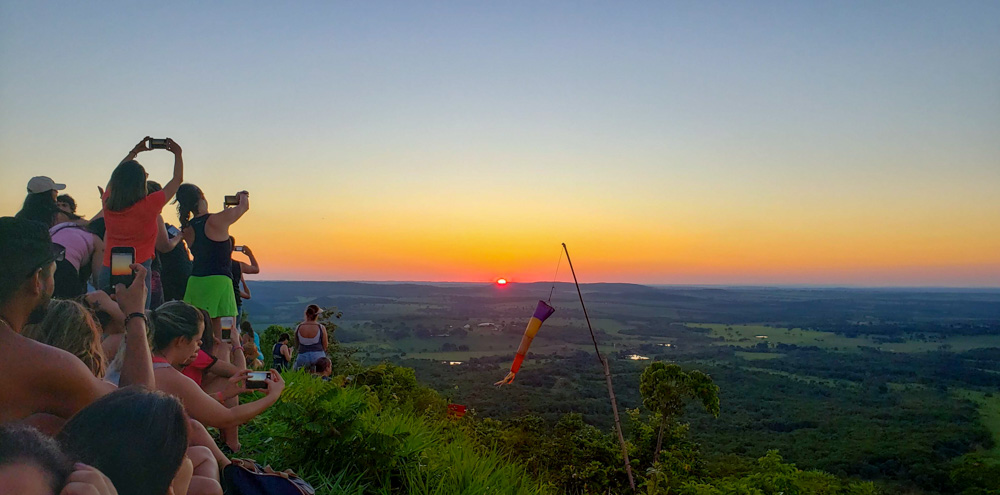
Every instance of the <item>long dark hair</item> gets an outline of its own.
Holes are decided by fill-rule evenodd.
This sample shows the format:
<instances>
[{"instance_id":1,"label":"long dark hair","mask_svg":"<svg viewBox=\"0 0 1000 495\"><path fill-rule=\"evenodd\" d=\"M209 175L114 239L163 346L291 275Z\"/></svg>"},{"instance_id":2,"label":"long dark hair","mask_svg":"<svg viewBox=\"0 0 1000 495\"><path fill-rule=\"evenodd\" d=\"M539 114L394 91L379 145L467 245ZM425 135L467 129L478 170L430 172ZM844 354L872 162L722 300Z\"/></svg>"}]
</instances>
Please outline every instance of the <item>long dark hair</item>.
<instances>
[{"instance_id":1,"label":"long dark hair","mask_svg":"<svg viewBox=\"0 0 1000 495\"><path fill-rule=\"evenodd\" d=\"M198 186L189 183L185 183L180 185L176 193L176 200L179 220L182 228L187 227L190 223L192 217L197 210L199 203L203 197L203 193Z\"/></svg>"},{"instance_id":2,"label":"long dark hair","mask_svg":"<svg viewBox=\"0 0 1000 495\"><path fill-rule=\"evenodd\" d=\"M108 186L109 190L105 208L111 211L122 211L130 207L146 197L147 193L146 178L146 173L142 165L133 159L119 164L113 172Z\"/></svg>"},{"instance_id":3,"label":"long dark hair","mask_svg":"<svg viewBox=\"0 0 1000 495\"><path fill-rule=\"evenodd\" d=\"M181 301L170 301L149 312L149 320L153 336L153 351L167 349L176 338L194 339L198 334L198 323L205 323L201 311L188 303Z\"/></svg>"},{"instance_id":4,"label":"long dark hair","mask_svg":"<svg viewBox=\"0 0 1000 495\"><path fill-rule=\"evenodd\" d=\"M306 321L315 321L319 315L322 309L316 304L311 304L306 307L305 313Z\"/></svg>"},{"instance_id":5,"label":"long dark hair","mask_svg":"<svg viewBox=\"0 0 1000 495\"><path fill-rule=\"evenodd\" d=\"M214 347L215 343L214 334L207 336L203 335L201 347L201 350L210 355L214 355ZM198 308L201 313L206 326L206 332L210 330L209 325L211 321L211 317L209 312L202 308Z\"/></svg>"},{"instance_id":6,"label":"long dark hair","mask_svg":"<svg viewBox=\"0 0 1000 495\"><path fill-rule=\"evenodd\" d=\"M97 468L111 480L120 495L165 495L182 462L188 443L188 417L179 401L172 396L138 387L127 387L115 391L94 402L71 418L57 437L66 452L79 461Z\"/></svg>"},{"instance_id":7,"label":"long dark hair","mask_svg":"<svg viewBox=\"0 0 1000 495\"><path fill-rule=\"evenodd\" d=\"M28 194L24 200L22 208L15 216L17 218L31 220L44 224L47 229L54 225L56 214L60 212L56 201L53 199L51 190L46 192Z\"/></svg>"}]
</instances>

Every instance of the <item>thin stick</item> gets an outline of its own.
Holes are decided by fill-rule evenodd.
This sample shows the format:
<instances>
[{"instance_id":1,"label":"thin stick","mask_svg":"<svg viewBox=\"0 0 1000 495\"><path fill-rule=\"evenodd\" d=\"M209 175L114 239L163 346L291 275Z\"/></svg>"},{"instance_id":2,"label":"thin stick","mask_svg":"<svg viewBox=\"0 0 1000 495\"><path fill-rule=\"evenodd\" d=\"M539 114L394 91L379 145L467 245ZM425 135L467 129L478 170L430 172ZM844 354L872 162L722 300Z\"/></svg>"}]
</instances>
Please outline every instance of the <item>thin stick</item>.
<instances>
[{"instance_id":1,"label":"thin stick","mask_svg":"<svg viewBox=\"0 0 1000 495\"><path fill-rule=\"evenodd\" d=\"M574 280L584 314L594 345L597 356L603 367L613 412L616 430L619 441L621 447L624 464L632 491L636 491L635 485L623 433L612 383L608 360L601 355L583 298L581 290L565 243L562 243Z\"/></svg>"}]
</instances>

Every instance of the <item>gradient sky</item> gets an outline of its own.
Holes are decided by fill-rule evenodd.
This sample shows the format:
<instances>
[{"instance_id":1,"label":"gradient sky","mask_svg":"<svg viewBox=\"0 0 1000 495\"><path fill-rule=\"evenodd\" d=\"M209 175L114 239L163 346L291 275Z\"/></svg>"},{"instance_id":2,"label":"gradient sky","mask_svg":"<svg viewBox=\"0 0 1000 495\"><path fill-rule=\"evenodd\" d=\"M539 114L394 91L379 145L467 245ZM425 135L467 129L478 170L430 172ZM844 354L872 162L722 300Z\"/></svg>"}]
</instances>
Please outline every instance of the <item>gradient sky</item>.
<instances>
[{"instance_id":1,"label":"gradient sky","mask_svg":"<svg viewBox=\"0 0 1000 495\"><path fill-rule=\"evenodd\" d=\"M484 281L503 276L514 281L551 280L563 241L569 245L581 280L674 284L774 284L1000 286L1000 2L392 2L1 2L0 9L0 214L16 213L31 175L47 175L65 183L87 214L98 209L96 186L105 184L115 164L142 136L172 137L184 147L187 180L202 186L214 208L237 189L251 191L251 210L232 232L256 251L266 279ZM153 179L169 180L171 156L161 150L139 155Z\"/></svg>"}]
</instances>

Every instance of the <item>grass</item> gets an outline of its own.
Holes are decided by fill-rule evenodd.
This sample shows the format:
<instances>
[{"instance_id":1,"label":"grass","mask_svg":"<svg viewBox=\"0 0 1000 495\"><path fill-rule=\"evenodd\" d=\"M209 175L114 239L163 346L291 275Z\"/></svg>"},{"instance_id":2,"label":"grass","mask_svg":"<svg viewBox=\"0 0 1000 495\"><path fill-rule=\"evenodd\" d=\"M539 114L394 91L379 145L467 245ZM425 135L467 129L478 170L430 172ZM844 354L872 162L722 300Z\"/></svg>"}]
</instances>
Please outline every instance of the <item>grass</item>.
<instances>
[{"instance_id":1,"label":"grass","mask_svg":"<svg viewBox=\"0 0 1000 495\"><path fill-rule=\"evenodd\" d=\"M734 354L740 358L750 361L756 361L771 360L783 358L786 355L782 353L760 352L748 352L738 351Z\"/></svg>"},{"instance_id":2,"label":"grass","mask_svg":"<svg viewBox=\"0 0 1000 495\"><path fill-rule=\"evenodd\" d=\"M686 324L694 328L708 329L710 337L718 339L715 345L729 345L743 347L751 347L763 342L775 345L779 343L802 346L814 346L824 349L850 352L857 351L859 346L879 348L886 351L906 353L925 352L939 350L942 345L949 345L951 351L958 352L981 348L1000 347L1000 336L991 335L979 336L965 336L941 337L940 341L928 342L911 340L900 343L880 343L868 337L849 337L833 333L795 328L774 327L756 324L733 325L719 324ZM767 336L766 340L756 336Z\"/></svg>"},{"instance_id":3,"label":"grass","mask_svg":"<svg viewBox=\"0 0 1000 495\"><path fill-rule=\"evenodd\" d=\"M958 397L969 400L977 404L983 425L992 433L995 443L992 449L984 453L985 457L994 461L1000 464L1000 397L995 394L991 397L987 397L985 392L967 389L959 389L955 393Z\"/></svg>"}]
</instances>

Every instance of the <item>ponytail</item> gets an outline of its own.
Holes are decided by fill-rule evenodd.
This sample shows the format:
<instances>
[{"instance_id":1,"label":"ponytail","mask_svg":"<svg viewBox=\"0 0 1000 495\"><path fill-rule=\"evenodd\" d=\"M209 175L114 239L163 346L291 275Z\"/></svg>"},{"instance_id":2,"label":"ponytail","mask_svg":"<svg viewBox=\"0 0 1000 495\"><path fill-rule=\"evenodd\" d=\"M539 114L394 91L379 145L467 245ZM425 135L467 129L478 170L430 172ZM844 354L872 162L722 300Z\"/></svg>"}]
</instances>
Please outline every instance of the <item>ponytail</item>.
<instances>
[{"instance_id":1,"label":"ponytail","mask_svg":"<svg viewBox=\"0 0 1000 495\"><path fill-rule=\"evenodd\" d=\"M317 305L311 304L306 308L305 315L307 321L311 321L315 320L321 311L321 308Z\"/></svg>"},{"instance_id":2,"label":"ponytail","mask_svg":"<svg viewBox=\"0 0 1000 495\"><path fill-rule=\"evenodd\" d=\"M185 183L180 185L176 193L175 203L177 203L178 217L182 228L189 226L191 218L198 210L199 203L203 197L203 193L198 186L189 183Z\"/></svg>"},{"instance_id":3,"label":"ponytail","mask_svg":"<svg viewBox=\"0 0 1000 495\"><path fill-rule=\"evenodd\" d=\"M149 312L148 317L153 336L153 351L163 350L169 347L176 338L194 339L199 333L198 328L199 323L205 323L201 311L193 306L182 301L170 301Z\"/></svg>"}]
</instances>

